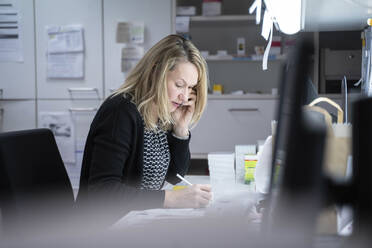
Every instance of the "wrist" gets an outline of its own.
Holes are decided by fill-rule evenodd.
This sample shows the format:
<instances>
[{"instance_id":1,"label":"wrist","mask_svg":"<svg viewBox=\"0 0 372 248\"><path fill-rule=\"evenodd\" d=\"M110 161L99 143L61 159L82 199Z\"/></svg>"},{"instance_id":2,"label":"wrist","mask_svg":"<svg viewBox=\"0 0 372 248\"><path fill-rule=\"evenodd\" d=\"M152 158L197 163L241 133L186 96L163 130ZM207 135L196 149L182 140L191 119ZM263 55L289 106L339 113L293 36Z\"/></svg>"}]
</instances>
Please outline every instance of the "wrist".
<instances>
[{"instance_id":1,"label":"wrist","mask_svg":"<svg viewBox=\"0 0 372 248\"><path fill-rule=\"evenodd\" d=\"M174 192L170 190L165 190L165 194L163 206L165 207L163 208L171 208L173 205L173 200L172 202L173 198L172 195Z\"/></svg>"},{"instance_id":2,"label":"wrist","mask_svg":"<svg viewBox=\"0 0 372 248\"><path fill-rule=\"evenodd\" d=\"M182 128L174 127L173 130L173 132L176 136L181 137L188 137L189 135L189 133L188 128Z\"/></svg>"}]
</instances>

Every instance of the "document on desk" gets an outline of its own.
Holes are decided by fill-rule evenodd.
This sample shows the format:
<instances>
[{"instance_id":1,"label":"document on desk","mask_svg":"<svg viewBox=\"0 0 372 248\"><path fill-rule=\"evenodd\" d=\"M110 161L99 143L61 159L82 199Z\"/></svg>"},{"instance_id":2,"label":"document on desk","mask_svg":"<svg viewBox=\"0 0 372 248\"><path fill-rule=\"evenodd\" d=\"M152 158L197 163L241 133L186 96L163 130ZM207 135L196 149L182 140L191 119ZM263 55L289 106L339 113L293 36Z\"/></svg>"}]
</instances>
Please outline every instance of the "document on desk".
<instances>
[{"instance_id":1,"label":"document on desk","mask_svg":"<svg viewBox=\"0 0 372 248\"><path fill-rule=\"evenodd\" d=\"M223 192L235 185L235 174L234 165L235 153L208 153L208 166L210 177L210 182L215 199L219 197L225 193Z\"/></svg>"},{"instance_id":2,"label":"document on desk","mask_svg":"<svg viewBox=\"0 0 372 248\"><path fill-rule=\"evenodd\" d=\"M241 219L244 219L249 222L259 223L261 219L261 215L255 211L255 205L261 197L258 193L247 192L246 188L242 187L236 187L229 191L225 191L218 199L214 199L206 208L201 208L193 209L195 208L175 209L150 209L142 211L132 211L123 217L112 226L112 229L117 229L142 226L148 225L157 221L166 220L199 219L206 218L237 217Z\"/></svg>"},{"instance_id":3,"label":"document on desk","mask_svg":"<svg viewBox=\"0 0 372 248\"><path fill-rule=\"evenodd\" d=\"M140 226L145 225L157 220L178 219L190 219L203 217L205 214L205 209L200 209L186 208L184 209L152 209L141 211L132 211L126 215L112 226L113 229L135 226Z\"/></svg>"}]
</instances>

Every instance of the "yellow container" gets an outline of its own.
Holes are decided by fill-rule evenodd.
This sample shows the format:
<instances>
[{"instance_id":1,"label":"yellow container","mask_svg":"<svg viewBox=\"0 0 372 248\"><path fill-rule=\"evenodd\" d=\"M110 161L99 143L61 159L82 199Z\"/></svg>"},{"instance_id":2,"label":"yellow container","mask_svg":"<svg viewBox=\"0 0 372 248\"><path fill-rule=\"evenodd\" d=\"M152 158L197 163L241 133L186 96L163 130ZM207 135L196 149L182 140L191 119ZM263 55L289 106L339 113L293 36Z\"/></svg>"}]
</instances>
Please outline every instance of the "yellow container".
<instances>
[{"instance_id":1,"label":"yellow container","mask_svg":"<svg viewBox=\"0 0 372 248\"><path fill-rule=\"evenodd\" d=\"M222 94L223 92L223 86L220 84L214 84L213 87L213 94Z\"/></svg>"},{"instance_id":2,"label":"yellow container","mask_svg":"<svg viewBox=\"0 0 372 248\"><path fill-rule=\"evenodd\" d=\"M249 184L253 182L254 182L254 175L256 167L257 161L257 156L255 155L245 155L244 161L245 169L245 184Z\"/></svg>"},{"instance_id":3,"label":"yellow container","mask_svg":"<svg viewBox=\"0 0 372 248\"><path fill-rule=\"evenodd\" d=\"M174 187L173 185L173 190L179 190L187 188L187 186L185 185L175 185Z\"/></svg>"}]
</instances>

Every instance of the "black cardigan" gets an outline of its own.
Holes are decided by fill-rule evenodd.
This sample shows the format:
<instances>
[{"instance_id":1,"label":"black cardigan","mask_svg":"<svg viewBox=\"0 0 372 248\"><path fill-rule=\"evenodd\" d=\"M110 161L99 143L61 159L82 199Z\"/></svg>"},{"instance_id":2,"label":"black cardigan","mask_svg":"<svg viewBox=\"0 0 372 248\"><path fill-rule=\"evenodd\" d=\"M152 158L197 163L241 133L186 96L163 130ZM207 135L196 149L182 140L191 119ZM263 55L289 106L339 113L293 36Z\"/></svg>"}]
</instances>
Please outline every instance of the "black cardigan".
<instances>
[{"instance_id":1,"label":"black cardigan","mask_svg":"<svg viewBox=\"0 0 372 248\"><path fill-rule=\"evenodd\" d=\"M153 208L159 208L163 206L165 192L161 190L151 190L139 189L141 183L143 172L144 126L142 118L135 105L126 98L121 95L107 98L99 109L92 122L85 146L81 172L79 192L77 202L84 203L106 210L103 212L116 212L116 217L120 217L129 211ZM170 162L166 177L166 181L174 184L180 181L176 176L177 173L185 175L188 169L190 159L189 144L190 138L187 140L176 139L169 131L167 136L170 152Z\"/></svg>"}]
</instances>

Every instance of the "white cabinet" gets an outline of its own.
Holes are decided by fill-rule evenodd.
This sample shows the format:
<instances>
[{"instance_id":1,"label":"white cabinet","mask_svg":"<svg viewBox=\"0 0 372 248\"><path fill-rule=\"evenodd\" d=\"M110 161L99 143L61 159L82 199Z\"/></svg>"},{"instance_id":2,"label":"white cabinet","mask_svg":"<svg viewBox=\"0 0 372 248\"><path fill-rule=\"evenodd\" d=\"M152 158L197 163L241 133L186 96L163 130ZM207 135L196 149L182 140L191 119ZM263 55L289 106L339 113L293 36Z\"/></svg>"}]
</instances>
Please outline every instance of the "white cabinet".
<instances>
[{"instance_id":1,"label":"white cabinet","mask_svg":"<svg viewBox=\"0 0 372 248\"><path fill-rule=\"evenodd\" d=\"M69 114L74 127L75 133L74 142L75 162L66 162L64 163L74 190L77 191L79 184L80 173L83 154L85 144L87 135L89 131L90 125L98 108L102 101L96 100L39 100L37 109L38 115L38 127L42 127L40 115L44 112L64 112ZM64 148L57 142L60 151ZM64 159L63 154L61 151L62 158Z\"/></svg>"},{"instance_id":2,"label":"white cabinet","mask_svg":"<svg viewBox=\"0 0 372 248\"><path fill-rule=\"evenodd\" d=\"M271 120L273 120L277 101L274 97L268 96L267 99L209 99L206 110L197 126L191 131L192 135L190 149L192 154L205 154L210 152L223 151L234 151L236 144L257 144L257 140L265 139L271 132Z\"/></svg>"},{"instance_id":3,"label":"white cabinet","mask_svg":"<svg viewBox=\"0 0 372 248\"><path fill-rule=\"evenodd\" d=\"M36 127L35 114L35 100L0 100L0 132L14 131L18 130L27 129L32 129Z\"/></svg>"},{"instance_id":4,"label":"white cabinet","mask_svg":"<svg viewBox=\"0 0 372 248\"><path fill-rule=\"evenodd\" d=\"M143 0L139 1L133 0L13 0L4 2L11 2L21 15L20 21L24 62L0 62L0 131L12 131L42 127L40 114L44 112L64 112L71 116L75 130L74 148L75 152L75 162L65 162L74 189L78 188L82 156L87 135L93 118L103 99L124 82L125 75L121 70L121 49L124 45L116 42L116 31L118 22L143 22L145 29L143 46L145 51L162 38L172 33L174 0ZM69 25L81 25L83 29L84 41L84 77L80 79L47 79L48 26L67 26ZM61 144L58 149L62 149Z\"/></svg>"},{"instance_id":5,"label":"white cabinet","mask_svg":"<svg viewBox=\"0 0 372 248\"><path fill-rule=\"evenodd\" d=\"M20 15L19 24L20 30L19 37L20 37L23 54L23 62L0 62L0 73L1 77L0 82L0 98L7 99L35 99L35 59L34 46L35 48L34 39L34 25L33 0L15 0L9 2L13 3L14 9L19 10Z\"/></svg>"},{"instance_id":6,"label":"white cabinet","mask_svg":"<svg viewBox=\"0 0 372 248\"><path fill-rule=\"evenodd\" d=\"M90 124L93 118L101 103L101 100L39 100L37 108L38 116L38 127L42 127L40 120L40 114L44 112L64 112L69 113L74 124L75 130L76 142L83 141L79 143L84 143L90 127ZM82 146L85 144L77 144Z\"/></svg>"},{"instance_id":7,"label":"white cabinet","mask_svg":"<svg viewBox=\"0 0 372 248\"><path fill-rule=\"evenodd\" d=\"M103 0L104 20L104 33L105 41L104 48L105 54L104 58L105 62L105 96L110 95L114 89L116 89L124 83L125 75L121 70L121 50L124 44L116 42L116 31L118 22L143 22L145 27L144 37L145 41L144 44L139 44L146 51L157 42L164 37L172 33L172 0L157 0L156 3L152 0L143 0L139 1L135 0Z\"/></svg>"},{"instance_id":8,"label":"white cabinet","mask_svg":"<svg viewBox=\"0 0 372 248\"><path fill-rule=\"evenodd\" d=\"M66 0L62 1L58 0L50 0L46 1L40 0L35 0L36 37L37 65L37 80L38 98L43 99L51 99L56 98L60 99L79 98L103 98L103 59L102 0ZM46 27L50 25L55 25L59 26L70 25L82 25L83 29L85 50L84 55L84 63L85 75L83 79L47 79L47 37Z\"/></svg>"}]
</instances>

